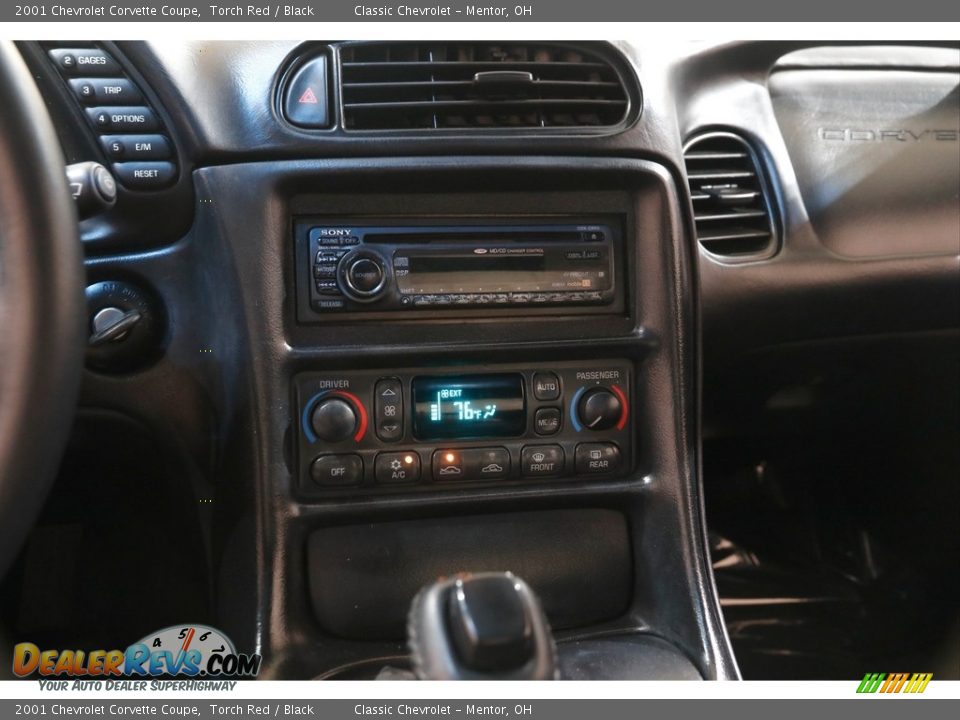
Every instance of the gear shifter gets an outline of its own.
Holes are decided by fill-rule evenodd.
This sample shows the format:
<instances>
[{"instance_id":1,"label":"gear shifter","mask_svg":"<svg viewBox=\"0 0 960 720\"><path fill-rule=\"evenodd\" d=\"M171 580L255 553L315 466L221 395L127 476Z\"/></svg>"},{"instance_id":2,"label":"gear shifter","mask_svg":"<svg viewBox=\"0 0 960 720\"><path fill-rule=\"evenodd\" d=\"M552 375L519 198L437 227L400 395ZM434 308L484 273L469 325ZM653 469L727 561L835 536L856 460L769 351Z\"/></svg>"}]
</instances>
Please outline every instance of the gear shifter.
<instances>
[{"instance_id":1,"label":"gear shifter","mask_svg":"<svg viewBox=\"0 0 960 720\"><path fill-rule=\"evenodd\" d=\"M555 647L551 631L536 596L524 581L510 573L462 574L426 587L414 598L408 621L408 638L416 676L426 680L465 679L556 679Z\"/></svg>"}]
</instances>

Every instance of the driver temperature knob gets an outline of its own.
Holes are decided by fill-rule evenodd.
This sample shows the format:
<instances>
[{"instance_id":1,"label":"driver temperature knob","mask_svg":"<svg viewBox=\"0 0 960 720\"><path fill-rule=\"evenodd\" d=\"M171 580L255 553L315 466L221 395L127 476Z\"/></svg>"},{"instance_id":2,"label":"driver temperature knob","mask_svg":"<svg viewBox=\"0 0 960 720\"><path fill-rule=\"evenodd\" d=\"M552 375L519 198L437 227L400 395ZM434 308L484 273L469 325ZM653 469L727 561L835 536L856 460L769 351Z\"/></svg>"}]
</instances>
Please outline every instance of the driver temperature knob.
<instances>
[{"instance_id":1,"label":"driver temperature knob","mask_svg":"<svg viewBox=\"0 0 960 720\"><path fill-rule=\"evenodd\" d=\"M578 403L577 412L580 423L588 429L598 431L612 428L620 421L623 411L623 405L619 397L610 390L605 388L595 388L585 392Z\"/></svg>"},{"instance_id":2,"label":"driver temperature knob","mask_svg":"<svg viewBox=\"0 0 960 720\"><path fill-rule=\"evenodd\" d=\"M337 442L342 441L353 435L357 427L358 415L356 408L347 400L335 397L320 400L313 409L310 420L312 428L318 438L328 442Z\"/></svg>"}]
</instances>

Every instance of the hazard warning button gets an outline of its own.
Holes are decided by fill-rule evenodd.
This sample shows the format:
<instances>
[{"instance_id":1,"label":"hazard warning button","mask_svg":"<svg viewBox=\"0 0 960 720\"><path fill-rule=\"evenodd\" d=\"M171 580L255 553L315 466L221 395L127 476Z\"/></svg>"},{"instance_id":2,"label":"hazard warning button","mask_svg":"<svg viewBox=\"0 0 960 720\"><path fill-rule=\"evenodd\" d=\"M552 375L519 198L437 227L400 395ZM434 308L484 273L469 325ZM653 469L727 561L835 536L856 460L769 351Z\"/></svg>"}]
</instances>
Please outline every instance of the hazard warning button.
<instances>
[{"instance_id":1,"label":"hazard warning button","mask_svg":"<svg viewBox=\"0 0 960 720\"><path fill-rule=\"evenodd\" d=\"M320 55L310 59L299 67L286 85L283 100L283 108L286 118L295 125L306 128L327 128L330 124L328 102L328 60L326 55Z\"/></svg>"}]
</instances>

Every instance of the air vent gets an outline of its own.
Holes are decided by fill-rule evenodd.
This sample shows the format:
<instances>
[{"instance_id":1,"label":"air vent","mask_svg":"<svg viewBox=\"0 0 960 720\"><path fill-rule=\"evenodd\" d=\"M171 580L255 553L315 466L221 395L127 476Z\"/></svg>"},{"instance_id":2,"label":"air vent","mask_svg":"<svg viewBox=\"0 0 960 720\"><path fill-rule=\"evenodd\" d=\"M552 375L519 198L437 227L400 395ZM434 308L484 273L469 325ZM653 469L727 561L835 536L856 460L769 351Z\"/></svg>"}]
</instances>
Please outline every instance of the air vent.
<instances>
[{"instance_id":1,"label":"air vent","mask_svg":"<svg viewBox=\"0 0 960 720\"><path fill-rule=\"evenodd\" d=\"M439 43L360 43L344 45L340 48L341 70L341 94L345 128L349 130L419 130L440 129L609 128L623 123L630 107L627 93L617 69L598 54L580 46L561 44Z\"/></svg>"},{"instance_id":2,"label":"air vent","mask_svg":"<svg viewBox=\"0 0 960 720\"><path fill-rule=\"evenodd\" d=\"M776 235L770 206L755 154L745 140L734 134L718 132L700 136L688 143L684 154L692 201L698 240L705 249L717 255L747 259L771 255L776 247Z\"/></svg>"}]
</instances>

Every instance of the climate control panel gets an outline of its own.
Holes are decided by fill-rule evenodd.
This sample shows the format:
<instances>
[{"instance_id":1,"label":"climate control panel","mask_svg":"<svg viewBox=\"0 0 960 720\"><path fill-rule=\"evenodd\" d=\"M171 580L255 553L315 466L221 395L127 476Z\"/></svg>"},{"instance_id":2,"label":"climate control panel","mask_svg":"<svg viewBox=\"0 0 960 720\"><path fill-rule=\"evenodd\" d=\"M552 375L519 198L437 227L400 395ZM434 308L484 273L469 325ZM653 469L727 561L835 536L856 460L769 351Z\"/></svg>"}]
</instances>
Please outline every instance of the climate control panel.
<instances>
[{"instance_id":1,"label":"climate control panel","mask_svg":"<svg viewBox=\"0 0 960 720\"><path fill-rule=\"evenodd\" d=\"M371 370L299 374L294 380L297 439L298 494L304 497L423 490L447 490L480 485L591 479L604 480L625 476L634 468L634 414L632 410L631 363L624 361L542 363L535 366L489 365L383 371Z\"/></svg>"}]
</instances>

